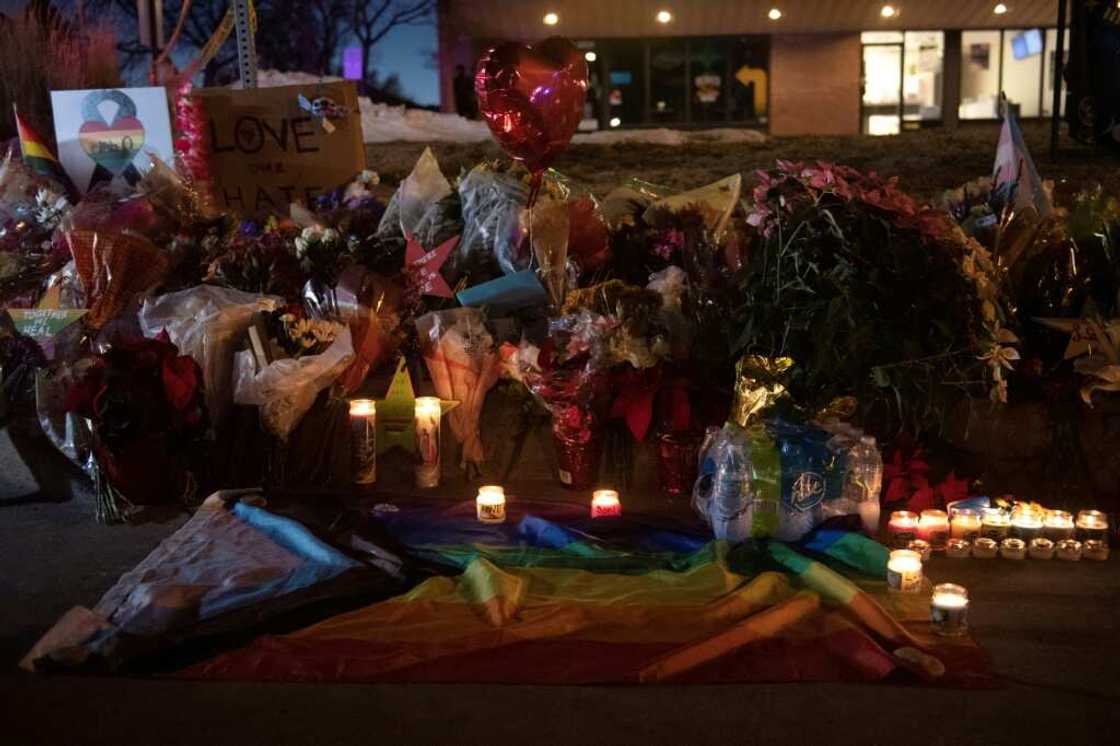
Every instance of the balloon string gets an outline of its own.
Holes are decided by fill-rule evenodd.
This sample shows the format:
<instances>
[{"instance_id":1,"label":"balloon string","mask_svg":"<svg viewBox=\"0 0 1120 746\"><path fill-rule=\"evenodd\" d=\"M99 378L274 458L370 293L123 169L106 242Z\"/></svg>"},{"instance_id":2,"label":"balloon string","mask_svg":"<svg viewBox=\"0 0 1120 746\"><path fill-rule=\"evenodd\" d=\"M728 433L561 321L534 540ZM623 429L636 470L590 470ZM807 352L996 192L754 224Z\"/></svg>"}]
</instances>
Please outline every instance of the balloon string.
<instances>
[{"instance_id":1,"label":"balloon string","mask_svg":"<svg viewBox=\"0 0 1120 746\"><path fill-rule=\"evenodd\" d=\"M530 254L530 267L537 265L539 266L533 241L533 210L539 194L543 179L543 170L532 171L530 184L530 188L527 205L528 213L528 235Z\"/></svg>"}]
</instances>

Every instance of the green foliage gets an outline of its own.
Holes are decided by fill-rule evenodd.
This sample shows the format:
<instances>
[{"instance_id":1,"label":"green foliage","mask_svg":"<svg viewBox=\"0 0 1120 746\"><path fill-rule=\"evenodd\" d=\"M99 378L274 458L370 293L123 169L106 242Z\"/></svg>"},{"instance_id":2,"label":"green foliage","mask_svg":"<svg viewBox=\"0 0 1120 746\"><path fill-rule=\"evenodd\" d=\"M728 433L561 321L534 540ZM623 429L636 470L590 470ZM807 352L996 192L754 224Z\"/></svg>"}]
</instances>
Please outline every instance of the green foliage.
<instances>
[{"instance_id":1,"label":"green foliage","mask_svg":"<svg viewBox=\"0 0 1120 746\"><path fill-rule=\"evenodd\" d=\"M890 432L904 428L916 433L938 428L955 398L984 390L977 343L982 304L972 283L959 268L965 253L963 244L932 215L917 211L912 200L887 183L842 167L779 163L779 170L760 175L749 219L762 233L741 276L742 305L733 314L740 331L734 352L768 357L789 356L795 363L785 383L796 404L815 413L839 397L856 396L863 423Z\"/></svg>"}]
</instances>

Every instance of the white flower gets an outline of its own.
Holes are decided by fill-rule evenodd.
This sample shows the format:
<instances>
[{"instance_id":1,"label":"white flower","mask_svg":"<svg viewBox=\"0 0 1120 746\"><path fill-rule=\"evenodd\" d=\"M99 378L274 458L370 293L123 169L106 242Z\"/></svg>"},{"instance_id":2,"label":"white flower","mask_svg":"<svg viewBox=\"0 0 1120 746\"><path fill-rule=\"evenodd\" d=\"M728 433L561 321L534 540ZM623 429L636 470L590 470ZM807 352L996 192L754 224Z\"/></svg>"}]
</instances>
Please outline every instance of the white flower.
<instances>
[{"instance_id":1,"label":"white flower","mask_svg":"<svg viewBox=\"0 0 1120 746\"><path fill-rule=\"evenodd\" d=\"M70 208L70 203L65 195L59 194L48 188L44 187L37 190L35 216L37 221L45 226L50 227L58 221L64 212Z\"/></svg>"}]
</instances>

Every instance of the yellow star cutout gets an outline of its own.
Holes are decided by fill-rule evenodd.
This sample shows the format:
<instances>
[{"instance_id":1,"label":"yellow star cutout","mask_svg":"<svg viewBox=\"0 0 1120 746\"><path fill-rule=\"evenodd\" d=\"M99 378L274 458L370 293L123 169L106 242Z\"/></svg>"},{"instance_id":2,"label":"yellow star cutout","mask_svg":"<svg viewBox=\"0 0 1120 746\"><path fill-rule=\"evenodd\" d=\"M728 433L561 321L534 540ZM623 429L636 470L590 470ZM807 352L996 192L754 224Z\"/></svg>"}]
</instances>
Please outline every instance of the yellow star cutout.
<instances>
[{"instance_id":1,"label":"yellow star cutout","mask_svg":"<svg viewBox=\"0 0 1120 746\"><path fill-rule=\"evenodd\" d=\"M415 428L415 391L403 355L398 362L396 370L384 397L376 401L377 454L382 454L394 447L399 447L410 453L416 453ZM459 401L441 400L441 415L445 415L459 405Z\"/></svg>"}]
</instances>

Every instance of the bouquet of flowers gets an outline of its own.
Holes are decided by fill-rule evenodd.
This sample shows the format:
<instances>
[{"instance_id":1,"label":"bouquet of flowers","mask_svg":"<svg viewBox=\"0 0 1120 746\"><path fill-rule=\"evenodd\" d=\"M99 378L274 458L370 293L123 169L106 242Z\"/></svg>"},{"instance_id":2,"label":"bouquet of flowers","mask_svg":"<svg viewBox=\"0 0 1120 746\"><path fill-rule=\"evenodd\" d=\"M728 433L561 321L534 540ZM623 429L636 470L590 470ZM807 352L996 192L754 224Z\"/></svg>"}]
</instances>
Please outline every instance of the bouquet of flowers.
<instances>
[{"instance_id":1,"label":"bouquet of flowers","mask_svg":"<svg viewBox=\"0 0 1120 746\"><path fill-rule=\"evenodd\" d=\"M94 452L103 477L98 482L98 518L111 523L128 518L134 505L163 502L171 498L188 499L193 495L194 481L188 469L191 448L204 438L208 424L202 393L202 371L192 358L182 355L164 332L153 339L130 337L114 342L106 352L96 355L83 376L68 390L64 409L89 419L94 433Z\"/></svg>"},{"instance_id":2,"label":"bouquet of flowers","mask_svg":"<svg viewBox=\"0 0 1120 746\"><path fill-rule=\"evenodd\" d=\"M453 433L462 445L461 467L465 469L480 467L485 457L479 426L480 417L487 393L497 381L500 373L500 359L492 336L486 327L481 310L470 308L460 308L430 313L416 320L421 349L437 393L441 398L458 401L459 405L448 416Z\"/></svg>"},{"instance_id":3,"label":"bouquet of flowers","mask_svg":"<svg viewBox=\"0 0 1120 746\"><path fill-rule=\"evenodd\" d=\"M503 352L513 373L552 415L552 431L557 452L559 479L566 487L579 488L591 486L596 480L602 453L602 428L608 407L610 390L609 359L605 344L609 321L585 311L581 314L564 316L550 321L548 338L540 347L524 340L518 349Z\"/></svg>"},{"instance_id":4,"label":"bouquet of flowers","mask_svg":"<svg viewBox=\"0 0 1120 746\"><path fill-rule=\"evenodd\" d=\"M59 251L52 241L52 233L71 209L68 198L50 182L31 173L25 165L9 153L0 165L0 303L8 307L31 306L37 301L45 278L64 264L68 258L65 250Z\"/></svg>"},{"instance_id":5,"label":"bouquet of flowers","mask_svg":"<svg viewBox=\"0 0 1120 746\"><path fill-rule=\"evenodd\" d=\"M738 298L731 327L738 331L733 350L768 358L787 356L795 361L786 383L795 404L817 413L841 397L855 396L865 422L876 422L885 432L905 428L914 434L940 427L953 401L950 392L974 392L982 380L981 357L992 372L988 384L998 400L1002 372L1015 361L1014 336L1001 327L1006 312L992 288L990 263L943 213L922 209L892 181L831 164L806 165L779 161L777 169L759 174L747 218L760 236L738 280Z\"/></svg>"}]
</instances>

